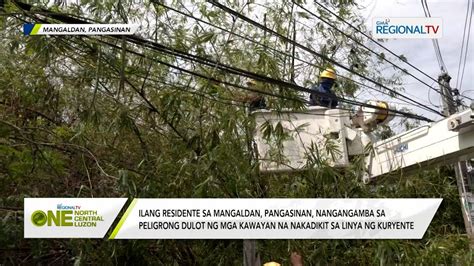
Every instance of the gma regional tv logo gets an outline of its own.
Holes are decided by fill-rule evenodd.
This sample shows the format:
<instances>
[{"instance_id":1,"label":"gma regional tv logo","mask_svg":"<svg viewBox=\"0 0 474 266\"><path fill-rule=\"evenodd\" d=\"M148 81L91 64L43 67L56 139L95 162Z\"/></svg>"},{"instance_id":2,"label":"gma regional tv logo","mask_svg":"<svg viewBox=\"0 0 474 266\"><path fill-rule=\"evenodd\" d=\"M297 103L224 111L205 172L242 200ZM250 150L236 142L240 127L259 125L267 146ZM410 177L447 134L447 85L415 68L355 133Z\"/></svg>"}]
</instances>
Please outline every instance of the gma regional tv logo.
<instances>
[{"instance_id":1,"label":"gma regional tv logo","mask_svg":"<svg viewBox=\"0 0 474 266\"><path fill-rule=\"evenodd\" d=\"M82 210L80 205L68 205L60 203L56 205L56 210L35 210L31 215L31 220L32 224L39 227L46 226L81 227L97 227L97 223L105 221L103 215L99 215L97 210Z\"/></svg>"},{"instance_id":2,"label":"gma regional tv logo","mask_svg":"<svg viewBox=\"0 0 474 266\"><path fill-rule=\"evenodd\" d=\"M433 39L442 37L442 33L443 27L441 18L374 18L372 24L372 32L373 38L382 39L391 39L414 38L426 38Z\"/></svg>"}]
</instances>

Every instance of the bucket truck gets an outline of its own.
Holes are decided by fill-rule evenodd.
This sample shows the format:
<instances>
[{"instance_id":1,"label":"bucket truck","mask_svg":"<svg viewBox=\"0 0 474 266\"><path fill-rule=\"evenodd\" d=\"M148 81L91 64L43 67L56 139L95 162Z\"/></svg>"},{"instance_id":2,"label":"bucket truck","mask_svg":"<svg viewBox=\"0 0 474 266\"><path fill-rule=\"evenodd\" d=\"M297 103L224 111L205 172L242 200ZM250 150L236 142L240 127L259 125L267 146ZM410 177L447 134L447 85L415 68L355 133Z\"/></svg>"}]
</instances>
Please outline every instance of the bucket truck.
<instances>
[{"instance_id":1,"label":"bucket truck","mask_svg":"<svg viewBox=\"0 0 474 266\"><path fill-rule=\"evenodd\" d=\"M473 229L474 213L474 197L472 193L474 186L474 170L471 161L474 156L474 104L468 109L453 114L439 121L428 123L385 139L378 140L373 133L377 126L387 124L394 116L386 102L368 101L369 105L378 107L361 107L354 115L349 111L341 109L330 109L318 106L312 106L304 111L280 110L282 111L260 110L252 112L256 122L256 128L254 136L259 163L259 168L262 173L290 173L316 167L320 163L339 168L348 167L353 160L362 156L365 170L361 175L363 181L367 183L379 177L394 171L402 171L406 174L440 165L463 161L460 171L464 173L462 180L457 180L467 231Z\"/></svg>"},{"instance_id":2,"label":"bucket truck","mask_svg":"<svg viewBox=\"0 0 474 266\"><path fill-rule=\"evenodd\" d=\"M364 182L369 182L379 176L398 170L408 173L414 170L430 167L436 164L447 164L461 160L467 160L474 157L474 107L454 114L440 121L426 124L383 140L378 140L373 136L373 131L377 126L388 123L394 116L389 110L388 104L384 102L369 101L369 105L382 107L381 109L362 107L353 115L349 111L340 109L330 109L318 106L312 106L302 112L287 110L276 111L264 110L253 111L256 123L255 141L260 165L260 171L264 173L300 171L310 167L312 159L323 160L330 165L336 167L347 167L355 156L364 156L366 171L363 176ZM280 140L268 133L273 130L281 132ZM279 151L281 156L275 156Z\"/></svg>"}]
</instances>

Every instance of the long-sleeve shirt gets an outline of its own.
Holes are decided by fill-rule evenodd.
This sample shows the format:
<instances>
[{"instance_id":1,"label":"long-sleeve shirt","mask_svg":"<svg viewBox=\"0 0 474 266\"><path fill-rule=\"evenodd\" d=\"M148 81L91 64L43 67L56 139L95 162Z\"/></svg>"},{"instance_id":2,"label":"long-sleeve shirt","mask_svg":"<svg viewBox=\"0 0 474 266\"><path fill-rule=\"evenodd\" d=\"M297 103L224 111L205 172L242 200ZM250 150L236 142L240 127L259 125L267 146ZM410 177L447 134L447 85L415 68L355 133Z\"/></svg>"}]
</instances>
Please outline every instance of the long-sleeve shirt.
<instances>
[{"instance_id":1,"label":"long-sleeve shirt","mask_svg":"<svg viewBox=\"0 0 474 266\"><path fill-rule=\"evenodd\" d=\"M338 103L337 99L329 97L320 96L314 93L311 93L310 98L310 105L315 106L320 106L332 108L336 108L338 104ZM328 95L337 96L332 92L331 88L334 84L334 80L330 79L323 78L318 86L317 84L316 84L311 87L311 90L322 93L327 93Z\"/></svg>"}]
</instances>

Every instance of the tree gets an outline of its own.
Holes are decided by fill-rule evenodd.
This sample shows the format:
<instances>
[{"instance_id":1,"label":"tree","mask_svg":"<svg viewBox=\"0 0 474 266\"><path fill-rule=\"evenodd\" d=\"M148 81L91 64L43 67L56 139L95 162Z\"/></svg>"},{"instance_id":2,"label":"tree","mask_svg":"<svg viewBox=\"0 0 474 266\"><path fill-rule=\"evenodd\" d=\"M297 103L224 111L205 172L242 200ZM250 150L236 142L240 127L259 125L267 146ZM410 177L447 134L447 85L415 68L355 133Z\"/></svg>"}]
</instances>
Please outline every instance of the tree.
<instances>
[{"instance_id":1,"label":"tree","mask_svg":"<svg viewBox=\"0 0 474 266\"><path fill-rule=\"evenodd\" d=\"M452 170L442 168L408 177L396 174L374 185L363 185L355 171L338 171L319 161L313 170L298 174L261 176L254 158L251 141L254 124L243 103L235 101L235 96L243 90L228 84L244 84L244 77L225 72L216 66L208 66L119 38L64 36L22 36L19 29L24 21L44 20L56 22L39 8L106 23L138 22L141 26L140 36L169 47L278 79L290 81L294 70L296 82L306 86L316 81L320 70L332 64L299 49L295 49L295 56L312 64L295 59L295 66L291 68L291 45L203 1L166 1L146 1L141 5L133 5L126 1L83 1L80 5L59 1L24 12L10 1L4 12L11 15L0 17L3 40L0 44L0 178L0 211L3 215L0 230L1 257L4 263L90 263L241 264L242 241L229 240L170 240L164 241L42 240L22 239L22 201L24 197L330 197L444 197L443 205L422 241L350 241L346 240L326 241L263 240L258 242L263 261L270 259L288 263L290 249L300 250L306 260L315 264L329 262L336 264L401 263L469 263L468 242L462 234L463 227ZM295 28L297 41L387 85L398 84L398 77L386 79L380 75L385 64L359 47L351 40L297 8L292 1L254 3L250 1L225 1L226 5L256 20L284 36L292 36ZM346 19L364 29L354 1L341 4L327 3ZM282 108L303 109L303 102L267 96L269 107L278 110ZM347 79L341 79L337 93L350 97L364 88ZM260 90L297 99L305 97L294 91L264 83ZM314 5L313 10L341 29L343 24ZM185 71L192 71L209 78L193 76ZM207 24L203 21L230 31L226 32ZM197 21L182 14L191 15L203 20ZM248 36L247 41L233 34ZM173 69L170 64L183 68Z\"/></svg>"}]
</instances>

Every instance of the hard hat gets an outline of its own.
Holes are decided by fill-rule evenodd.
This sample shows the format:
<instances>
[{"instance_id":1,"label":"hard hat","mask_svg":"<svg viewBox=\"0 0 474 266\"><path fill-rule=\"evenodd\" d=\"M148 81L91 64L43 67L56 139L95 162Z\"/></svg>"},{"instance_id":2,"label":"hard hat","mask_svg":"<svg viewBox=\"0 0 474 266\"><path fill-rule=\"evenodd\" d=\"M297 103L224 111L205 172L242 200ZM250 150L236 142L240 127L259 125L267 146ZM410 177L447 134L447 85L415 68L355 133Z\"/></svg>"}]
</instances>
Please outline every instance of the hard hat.
<instances>
[{"instance_id":1,"label":"hard hat","mask_svg":"<svg viewBox=\"0 0 474 266\"><path fill-rule=\"evenodd\" d=\"M377 116L377 120L383 122L389 117L388 104L387 102L382 101L378 101L377 104L378 107L385 109L386 110L380 110L380 109L376 112Z\"/></svg>"},{"instance_id":2,"label":"hard hat","mask_svg":"<svg viewBox=\"0 0 474 266\"><path fill-rule=\"evenodd\" d=\"M366 128L363 130L369 132L374 130L376 126L381 125L385 125L393 119L394 115L390 111L388 102L382 101L370 100L366 103L372 106L365 106L360 109L363 114L360 122L362 123L361 127ZM377 107L370 107L375 106Z\"/></svg>"},{"instance_id":3,"label":"hard hat","mask_svg":"<svg viewBox=\"0 0 474 266\"><path fill-rule=\"evenodd\" d=\"M282 265L276 262L268 262L263 265L264 266L280 266Z\"/></svg>"},{"instance_id":4,"label":"hard hat","mask_svg":"<svg viewBox=\"0 0 474 266\"><path fill-rule=\"evenodd\" d=\"M320 78L325 78L336 79L336 74L334 69L328 68L326 69L320 74Z\"/></svg>"}]
</instances>

